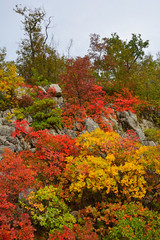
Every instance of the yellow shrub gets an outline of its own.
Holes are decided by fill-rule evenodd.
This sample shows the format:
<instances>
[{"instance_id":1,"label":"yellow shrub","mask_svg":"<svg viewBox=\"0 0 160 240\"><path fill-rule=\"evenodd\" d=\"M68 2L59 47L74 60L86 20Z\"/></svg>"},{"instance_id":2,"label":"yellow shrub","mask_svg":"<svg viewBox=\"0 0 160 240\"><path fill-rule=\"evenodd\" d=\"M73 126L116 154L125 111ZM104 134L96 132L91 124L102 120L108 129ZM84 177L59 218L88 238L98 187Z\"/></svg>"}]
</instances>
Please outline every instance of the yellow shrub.
<instances>
[{"instance_id":1,"label":"yellow shrub","mask_svg":"<svg viewBox=\"0 0 160 240\"><path fill-rule=\"evenodd\" d=\"M80 136L77 141L77 144L81 146L81 150L78 157L75 158L71 156L66 159L67 161L66 169L64 174L64 178L67 179L70 184L69 189L71 196L75 198L78 197L76 201L82 201L82 197L84 198L85 194L91 193L90 195L97 193L102 199L106 200L109 194L114 194L115 197L121 200L128 199L129 202L133 198L137 199L141 199L145 196L147 188L147 183L145 179L146 169L146 162L149 160L145 153L149 147L144 147L139 144L135 143L131 140L127 140L121 137L115 132L104 132L97 128L94 132L90 133L86 133ZM158 174L159 163L154 159L150 159L151 163L157 164L157 172Z\"/></svg>"},{"instance_id":2,"label":"yellow shrub","mask_svg":"<svg viewBox=\"0 0 160 240\"><path fill-rule=\"evenodd\" d=\"M23 78L19 76L17 76L17 70L15 65L13 64L8 64L4 69L0 68L0 92L5 94L5 98L8 99L9 99L13 96L15 89L23 83Z\"/></svg>"}]
</instances>

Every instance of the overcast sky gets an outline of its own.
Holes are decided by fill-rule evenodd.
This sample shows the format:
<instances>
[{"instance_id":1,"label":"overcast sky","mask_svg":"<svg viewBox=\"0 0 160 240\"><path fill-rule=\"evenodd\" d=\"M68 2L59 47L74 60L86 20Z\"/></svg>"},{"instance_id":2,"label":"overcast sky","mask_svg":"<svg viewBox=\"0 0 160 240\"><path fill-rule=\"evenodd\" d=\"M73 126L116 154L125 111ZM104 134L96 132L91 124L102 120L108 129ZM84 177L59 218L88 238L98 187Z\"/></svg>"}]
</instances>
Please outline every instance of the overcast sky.
<instances>
[{"instance_id":1,"label":"overcast sky","mask_svg":"<svg viewBox=\"0 0 160 240\"><path fill-rule=\"evenodd\" d=\"M112 33L116 33L124 40L130 40L133 33L138 34L140 33L143 40L149 40L150 45L145 54L149 53L155 56L158 51L160 51L160 0L0 0L0 48L6 47L7 49L8 60L16 60L16 51L18 48L18 44L23 37L24 32L22 31L21 16L13 11L16 4L21 4L30 8L41 7L46 11L48 17L53 15L52 24L52 29L50 29L50 37L53 33L56 47L59 53L62 54L67 55L67 49L69 45L70 39L73 39L73 44L70 53L73 57L78 56L84 56L88 51L90 39L89 35L92 33L100 34L101 37L110 37Z\"/></svg>"}]
</instances>

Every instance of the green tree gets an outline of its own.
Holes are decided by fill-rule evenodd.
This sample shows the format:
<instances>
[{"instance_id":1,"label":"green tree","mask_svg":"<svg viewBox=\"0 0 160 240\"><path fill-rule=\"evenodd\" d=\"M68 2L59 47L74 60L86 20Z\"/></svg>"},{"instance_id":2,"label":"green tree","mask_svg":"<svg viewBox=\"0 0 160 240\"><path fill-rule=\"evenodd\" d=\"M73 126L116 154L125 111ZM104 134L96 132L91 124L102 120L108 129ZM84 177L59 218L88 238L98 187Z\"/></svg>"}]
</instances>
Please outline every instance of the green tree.
<instances>
[{"instance_id":1,"label":"green tree","mask_svg":"<svg viewBox=\"0 0 160 240\"><path fill-rule=\"evenodd\" d=\"M140 34L139 35L133 34L131 40L127 42L120 39L120 37L115 33L109 38L104 38L100 39L100 35L92 34L90 40L90 44L89 55L92 61L97 75L101 83L108 91L109 85L111 89L120 89L125 87L132 88L135 86L135 81L131 81L131 77L130 79L131 74L137 71L137 66L142 59L144 55L144 49L148 47L149 41L143 41Z\"/></svg>"},{"instance_id":2,"label":"green tree","mask_svg":"<svg viewBox=\"0 0 160 240\"><path fill-rule=\"evenodd\" d=\"M142 99L146 99L149 101L159 101L160 91L160 70L160 66L157 60L153 60L153 57L150 55L144 57L137 67L137 71L135 71L129 79L131 80L129 81L135 81L136 83L136 85L134 89L135 93L135 94L139 95Z\"/></svg>"},{"instance_id":3,"label":"green tree","mask_svg":"<svg viewBox=\"0 0 160 240\"><path fill-rule=\"evenodd\" d=\"M63 65L63 58L60 58L57 52L52 46L47 44L48 38L48 32L51 22L51 17L47 18L49 19L45 21L46 15L45 11L40 8L36 8L33 10L26 7L22 8L16 5L15 12L19 14L23 17L23 21L22 21L25 38L21 42L19 48L17 52L18 56L17 61L17 65L19 72L24 78L28 83L36 85L45 85L52 82L53 83L57 82L58 76L60 70Z\"/></svg>"}]
</instances>

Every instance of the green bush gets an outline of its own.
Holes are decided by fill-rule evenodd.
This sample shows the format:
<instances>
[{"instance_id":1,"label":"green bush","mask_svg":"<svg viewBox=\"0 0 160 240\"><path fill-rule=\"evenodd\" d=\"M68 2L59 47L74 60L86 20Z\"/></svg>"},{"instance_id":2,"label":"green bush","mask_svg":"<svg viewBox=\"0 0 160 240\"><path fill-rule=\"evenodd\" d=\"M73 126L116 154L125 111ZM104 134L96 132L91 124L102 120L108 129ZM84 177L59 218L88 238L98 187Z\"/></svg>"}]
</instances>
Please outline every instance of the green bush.
<instances>
[{"instance_id":1,"label":"green bush","mask_svg":"<svg viewBox=\"0 0 160 240\"><path fill-rule=\"evenodd\" d=\"M33 104L33 105L26 108L25 109L26 113L32 117L33 121L32 125L35 129L36 130L40 130L48 128L55 128L53 127L61 128L62 126L61 113L61 109L60 109L56 107L56 103L54 100L50 99L41 99L43 100L36 99Z\"/></svg>"},{"instance_id":2,"label":"green bush","mask_svg":"<svg viewBox=\"0 0 160 240\"><path fill-rule=\"evenodd\" d=\"M156 129L148 128L150 129L146 129L144 132L146 136L149 141L154 141L158 143L160 143L160 129Z\"/></svg>"},{"instance_id":3,"label":"green bush","mask_svg":"<svg viewBox=\"0 0 160 240\"><path fill-rule=\"evenodd\" d=\"M147 208L145 208L139 203L129 203L131 204L124 205L122 209L115 212L115 217L117 218L118 222L110 231L108 237L107 237L103 239L112 240L123 240L121 239L128 240L159 240L160 238L160 215L156 212L152 211Z\"/></svg>"},{"instance_id":4,"label":"green bush","mask_svg":"<svg viewBox=\"0 0 160 240\"><path fill-rule=\"evenodd\" d=\"M50 233L54 232L54 230L62 230L64 226L66 226L70 228L72 228L76 221L76 220L69 212L70 209L68 207L65 203L63 199L59 196L59 190L50 185L40 189L35 193L36 192L31 192L28 198L28 204L24 204L25 208L28 209L31 213L31 218L32 218L35 225L39 225L41 227L45 228L46 231Z\"/></svg>"}]
</instances>

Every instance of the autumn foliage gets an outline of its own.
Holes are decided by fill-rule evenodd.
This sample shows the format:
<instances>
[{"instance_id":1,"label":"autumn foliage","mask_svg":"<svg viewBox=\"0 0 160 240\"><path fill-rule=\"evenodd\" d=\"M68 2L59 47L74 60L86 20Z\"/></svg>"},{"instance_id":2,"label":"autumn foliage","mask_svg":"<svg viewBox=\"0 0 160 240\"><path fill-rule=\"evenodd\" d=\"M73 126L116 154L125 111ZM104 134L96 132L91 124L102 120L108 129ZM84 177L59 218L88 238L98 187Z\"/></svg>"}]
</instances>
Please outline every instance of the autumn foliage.
<instances>
[{"instance_id":1,"label":"autumn foliage","mask_svg":"<svg viewBox=\"0 0 160 240\"><path fill-rule=\"evenodd\" d=\"M26 28L27 32L33 35L34 42L22 42L22 48L19 52L18 73L15 65L11 63L5 63L3 53L0 53L0 97L1 111L9 109L11 113L6 115L5 121L12 125L12 117L17 119L14 123L15 130L10 139L14 141L13 136L18 143L25 142L27 150L14 152L9 149L5 148L0 161L0 240L122 240L160 240L160 157L159 78L160 65L149 57L143 60L144 50L148 45L148 41L142 41L141 37L134 34L129 42L120 40L118 34L113 34L111 38L105 38L101 40L99 35L91 35L91 42L89 56L66 59L59 57L53 49L45 44L45 35L41 34L41 22L44 16L40 9L30 14L31 19L26 16L31 10L27 8L22 9L17 7L16 12L22 15L25 19L24 23L28 28L32 19L35 29ZM115 127L116 114L124 111L135 113L141 122L142 117L154 121L158 128L151 128L144 130L147 141L154 141L154 146L144 146L134 130L130 129L124 132ZM55 98L56 89L49 86L52 81L57 83L58 79L63 90L64 100L61 110ZM100 126L91 132L86 131L86 121L90 118ZM30 49L30 43L35 44L36 49ZM77 138L70 137L72 132ZM24 81L33 84L27 86ZM70 134L59 134L66 131ZM41 83L44 87L32 85L37 85ZM17 95L18 89L21 96ZM2 136L1 141L6 137ZM26 119L31 119L30 123Z\"/></svg>"},{"instance_id":2,"label":"autumn foliage","mask_svg":"<svg viewBox=\"0 0 160 240\"><path fill-rule=\"evenodd\" d=\"M160 176L160 151L159 147L142 146L138 139L133 133L122 138L119 134L112 131L108 132L98 129L90 133L86 132L76 139L72 139L66 135L52 135L47 130L43 130L35 132L33 128L27 127L27 122L22 121L22 127L19 122L16 126L15 136L22 134L26 136L26 141L29 141L34 146L35 150L31 152L30 150L21 152L16 154L8 150L4 153L3 158L0 163L0 170L1 174L0 185L1 194L0 199L1 217L0 221L1 235L2 239L17 239L33 239L33 236L40 238L41 235L44 239L97 239L107 237L106 239L120 239L123 237L128 237L128 239L138 239L138 235L142 234L143 238L148 237L152 237L157 240L160 235L159 228L159 214L160 184L159 180ZM33 188L33 191L23 199L18 200L18 196L23 190L24 192L29 188ZM155 210L159 212L154 213Z\"/></svg>"},{"instance_id":3,"label":"autumn foliage","mask_svg":"<svg viewBox=\"0 0 160 240\"><path fill-rule=\"evenodd\" d=\"M45 93L39 88L33 87L29 95L24 95L19 101L20 113L30 112L33 117L33 121L37 121L38 126L36 130L24 119L15 121L15 130L11 137L24 138L31 149L14 154L11 150L6 150L0 162L0 238L5 240L41 239L55 240L62 239L72 240L111 239L159 239L160 217L160 163L159 130L146 130L146 136L157 141L157 146L143 146L134 130L128 130L123 137L113 130L108 121L109 118L115 118L114 112L130 111L135 113L143 105L143 110L147 105L125 88L121 92L107 97L101 86L96 85L91 66L87 57L68 61L66 73L61 76L62 84L66 98L62 112L62 118L54 113L53 122L57 124L63 122L64 126L76 131L78 137L73 139L67 135L52 134L48 129L41 130L40 124L45 125L50 117L46 106L50 106L50 112L54 111L56 106L52 99L55 93L55 89L50 89ZM90 117L101 126L91 133L86 132L82 133L86 120Z\"/></svg>"},{"instance_id":4,"label":"autumn foliage","mask_svg":"<svg viewBox=\"0 0 160 240\"><path fill-rule=\"evenodd\" d=\"M67 66L67 70L65 74L61 75L61 79L63 90L64 88L65 97L67 101L64 107L62 116L65 126L72 129L76 129L78 131L82 131L84 128L86 117L90 117L99 123L101 127L105 130L109 130L110 126L104 123L103 118L107 117L109 114L113 115L113 111L108 107L106 107L107 102L106 101L105 93L100 86L95 85L95 80L89 59L86 57L82 58L78 58L75 60L69 60Z\"/></svg>"},{"instance_id":5,"label":"autumn foliage","mask_svg":"<svg viewBox=\"0 0 160 240\"><path fill-rule=\"evenodd\" d=\"M6 110L7 108L11 108L15 106L16 105L15 94L16 88L17 88L23 84L24 82L23 78L17 75L17 69L15 65L13 64L6 64L6 66L2 67L0 65L0 105L1 105L0 109L2 110Z\"/></svg>"},{"instance_id":6,"label":"autumn foliage","mask_svg":"<svg viewBox=\"0 0 160 240\"><path fill-rule=\"evenodd\" d=\"M18 210L17 199L19 193L23 191L32 186L33 186L36 174L36 173L25 165L23 160L20 156L16 156L11 150L7 150L3 155L3 159L0 163L0 170L1 174L0 181L0 213L1 211L0 220L0 238L8 240L11 239L33 239L34 235L34 229L31 223L29 215L21 210Z\"/></svg>"}]
</instances>

